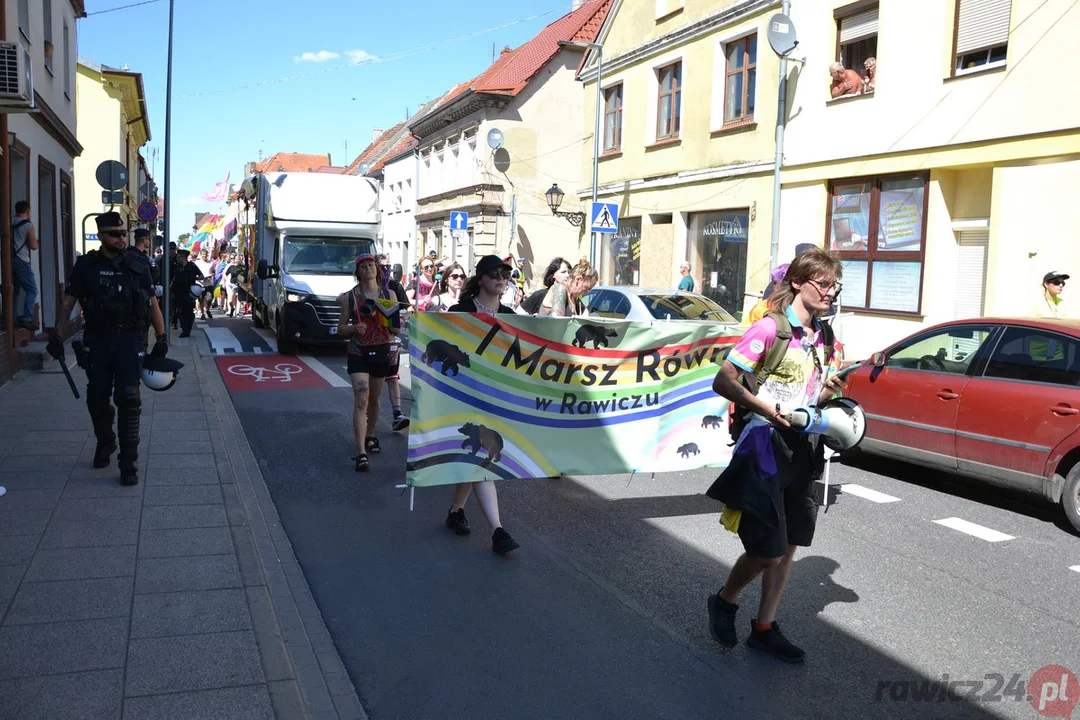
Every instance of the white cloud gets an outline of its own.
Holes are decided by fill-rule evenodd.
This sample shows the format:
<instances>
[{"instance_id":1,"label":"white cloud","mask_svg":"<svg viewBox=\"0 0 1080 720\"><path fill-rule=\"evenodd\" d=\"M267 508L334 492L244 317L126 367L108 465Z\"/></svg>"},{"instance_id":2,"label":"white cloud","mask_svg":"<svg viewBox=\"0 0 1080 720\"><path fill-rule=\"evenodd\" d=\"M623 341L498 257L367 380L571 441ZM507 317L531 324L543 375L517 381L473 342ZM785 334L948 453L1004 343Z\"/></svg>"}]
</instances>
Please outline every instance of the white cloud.
<instances>
[{"instance_id":1,"label":"white cloud","mask_svg":"<svg viewBox=\"0 0 1080 720\"><path fill-rule=\"evenodd\" d=\"M319 63L340 58L340 54L338 53L325 50L321 50L317 52L305 52L298 56L294 56L294 62L312 62Z\"/></svg>"},{"instance_id":2,"label":"white cloud","mask_svg":"<svg viewBox=\"0 0 1080 720\"><path fill-rule=\"evenodd\" d=\"M188 206L205 205L209 203L196 196L193 195L182 198L172 204L180 206Z\"/></svg>"},{"instance_id":3,"label":"white cloud","mask_svg":"<svg viewBox=\"0 0 1080 720\"><path fill-rule=\"evenodd\" d=\"M374 62L378 60L378 57L363 50L349 50L344 53L352 63Z\"/></svg>"}]
</instances>

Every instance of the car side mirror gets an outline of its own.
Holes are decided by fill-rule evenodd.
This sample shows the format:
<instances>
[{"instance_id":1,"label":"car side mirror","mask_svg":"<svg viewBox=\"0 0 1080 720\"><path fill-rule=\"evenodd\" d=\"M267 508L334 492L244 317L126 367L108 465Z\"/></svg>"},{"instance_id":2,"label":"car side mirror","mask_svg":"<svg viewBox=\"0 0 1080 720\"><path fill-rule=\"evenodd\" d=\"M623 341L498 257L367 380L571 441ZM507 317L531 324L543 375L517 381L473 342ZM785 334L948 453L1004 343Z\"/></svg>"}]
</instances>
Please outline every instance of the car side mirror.
<instances>
[{"instance_id":1,"label":"car side mirror","mask_svg":"<svg viewBox=\"0 0 1080 720\"><path fill-rule=\"evenodd\" d=\"M869 364L873 367L880 368L885 366L886 357L884 352L877 352L870 356Z\"/></svg>"}]
</instances>

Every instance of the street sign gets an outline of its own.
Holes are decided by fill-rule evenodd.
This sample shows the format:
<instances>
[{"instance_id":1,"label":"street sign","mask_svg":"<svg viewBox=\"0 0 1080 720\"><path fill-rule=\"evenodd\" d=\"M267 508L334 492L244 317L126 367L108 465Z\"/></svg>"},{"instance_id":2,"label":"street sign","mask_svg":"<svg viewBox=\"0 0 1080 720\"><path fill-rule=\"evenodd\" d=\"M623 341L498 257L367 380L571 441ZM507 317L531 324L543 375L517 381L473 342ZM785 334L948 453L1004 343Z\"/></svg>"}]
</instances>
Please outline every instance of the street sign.
<instances>
[{"instance_id":1,"label":"street sign","mask_svg":"<svg viewBox=\"0 0 1080 720\"><path fill-rule=\"evenodd\" d=\"M467 212L459 211L454 211L450 213L450 227L452 231L459 231L463 232L467 230L469 221L469 215Z\"/></svg>"},{"instance_id":2,"label":"street sign","mask_svg":"<svg viewBox=\"0 0 1080 720\"><path fill-rule=\"evenodd\" d=\"M124 191L110 191L106 190L102 192L102 205L118 205L124 203Z\"/></svg>"},{"instance_id":3,"label":"street sign","mask_svg":"<svg viewBox=\"0 0 1080 720\"><path fill-rule=\"evenodd\" d=\"M115 191L125 188L128 184L127 168L121 163L115 160L106 160L98 165L95 175L97 182L103 189Z\"/></svg>"},{"instance_id":4,"label":"street sign","mask_svg":"<svg viewBox=\"0 0 1080 720\"><path fill-rule=\"evenodd\" d=\"M153 223L157 218L158 213L156 205L150 201L140 204L137 211L139 219L146 223Z\"/></svg>"},{"instance_id":5,"label":"street sign","mask_svg":"<svg viewBox=\"0 0 1080 720\"><path fill-rule=\"evenodd\" d=\"M592 218L590 231L594 233L609 234L616 234L618 230L618 203L611 203L596 202L592 204L591 218Z\"/></svg>"}]
</instances>

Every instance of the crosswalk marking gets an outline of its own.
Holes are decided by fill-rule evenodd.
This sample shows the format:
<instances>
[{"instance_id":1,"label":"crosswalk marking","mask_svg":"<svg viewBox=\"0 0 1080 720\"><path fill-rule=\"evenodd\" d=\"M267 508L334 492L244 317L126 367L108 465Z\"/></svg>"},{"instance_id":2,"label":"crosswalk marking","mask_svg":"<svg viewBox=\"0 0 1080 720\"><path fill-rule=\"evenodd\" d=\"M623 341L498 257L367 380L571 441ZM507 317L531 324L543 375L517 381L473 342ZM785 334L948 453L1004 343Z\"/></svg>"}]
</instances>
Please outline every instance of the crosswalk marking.
<instances>
[{"instance_id":1,"label":"crosswalk marking","mask_svg":"<svg viewBox=\"0 0 1080 720\"><path fill-rule=\"evenodd\" d=\"M1014 537L986 527L954 517L932 521L935 523L973 536L991 542L999 542L1007 540L1016 539Z\"/></svg>"},{"instance_id":2,"label":"crosswalk marking","mask_svg":"<svg viewBox=\"0 0 1080 720\"><path fill-rule=\"evenodd\" d=\"M333 387L350 387L350 383L335 373L320 361L309 355L300 355L299 358Z\"/></svg>"},{"instance_id":3,"label":"crosswalk marking","mask_svg":"<svg viewBox=\"0 0 1080 720\"><path fill-rule=\"evenodd\" d=\"M1076 566L1071 566L1069 569L1076 572L1080 573L1080 565L1074 565Z\"/></svg>"},{"instance_id":4,"label":"crosswalk marking","mask_svg":"<svg viewBox=\"0 0 1080 720\"><path fill-rule=\"evenodd\" d=\"M213 327L207 326L202 329L206 334L210 344L215 353L221 353L229 350L242 351L243 347L241 343L231 331L228 327Z\"/></svg>"},{"instance_id":5,"label":"crosswalk marking","mask_svg":"<svg viewBox=\"0 0 1080 720\"><path fill-rule=\"evenodd\" d=\"M891 496L857 484L841 484L841 494L848 494L863 498L876 503L884 503L899 502L901 498Z\"/></svg>"}]
</instances>

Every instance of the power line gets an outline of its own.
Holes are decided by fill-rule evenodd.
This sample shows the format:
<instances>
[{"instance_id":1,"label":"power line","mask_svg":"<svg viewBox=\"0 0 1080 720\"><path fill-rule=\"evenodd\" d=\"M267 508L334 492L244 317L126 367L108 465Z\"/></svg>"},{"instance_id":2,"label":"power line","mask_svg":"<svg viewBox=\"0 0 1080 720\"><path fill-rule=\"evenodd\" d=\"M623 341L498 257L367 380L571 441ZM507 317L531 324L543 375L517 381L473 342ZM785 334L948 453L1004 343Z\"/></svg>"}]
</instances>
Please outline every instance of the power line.
<instances>
[{"instance_id":1,"label":"power line","mask_svg":"<svg viewBox=\"0 0 1080 720\"><path fill-rule=\"evenodd\" d=\"M87 13L86 14L88 17L137 7L159 2L164 0L142 0L144 1L125 5Z\"/></svg>"},{"instance_id":2,"label":"power line","mask_svg":"<svg viewBox=\"0 0 1080 720\"><path fill-rule=\"evenodd\" d=\"M381 56L366 58L342 65L334 66L313 71L234 87L177 95L176 98L187 98L234 92L300 79L342 70L362 65L385 62L423 53L443 46L545 17L555 12L553 9L545 12L492 27L464 34L426 45ZM155 2L160 0L147 0L147 2Z\"/></svg>"}]
</instances>

